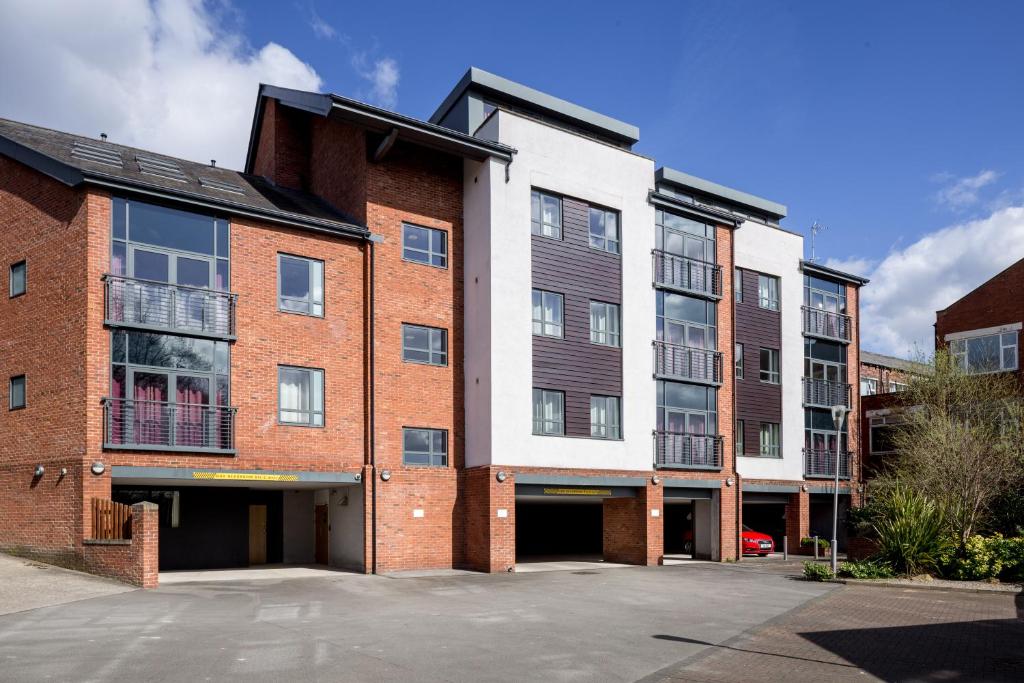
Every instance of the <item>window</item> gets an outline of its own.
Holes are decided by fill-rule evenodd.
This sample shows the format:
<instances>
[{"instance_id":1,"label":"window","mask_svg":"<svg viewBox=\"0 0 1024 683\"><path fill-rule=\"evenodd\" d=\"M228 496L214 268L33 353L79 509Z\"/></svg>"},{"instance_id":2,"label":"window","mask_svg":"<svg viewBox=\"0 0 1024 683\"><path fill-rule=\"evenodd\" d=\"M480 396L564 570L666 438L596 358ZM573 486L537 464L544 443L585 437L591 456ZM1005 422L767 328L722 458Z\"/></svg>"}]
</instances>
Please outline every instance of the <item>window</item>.
<instances>
[{"instance_id":1,"label":"window","mask_svg":"<svg viewBox=\"0 0 1024 683\"><path fill-rule=\"evenodd\" d=\"M403 224L403 259L409 261L435 266L441 268L447 268L447 236L444 231L405 224Z\"/></svg>"},{"instance_id":2,"label":"window","mask_svg":"<svg viewBox=\"0 0 1024 683\"><path fill-rule=\"evenodd\" d=\"M759 307L771 310L779 310L778 278L771 276L760 274L758 275L759 297Z\"/></svg>"},{"instance_id":3,"label":"window","mask_svg":"<svg viewBox=\"0 0 1024 683\"><path fill-rule=\"evenodd\" d=\"M402 324L402 357L404 361L409 362L443 366L447 365L447 334L446 330L408 324Z\"/></svg>"},{"instance_id":4,"label":"window","mask_svg":"<svg viewBox=\"0 0 1024 683\"><path fill-rule=\"evenodd\" d=\"M889 416L885 417L870 418L870 453L890 453L896 450L895 438L897 429L902 420L899 416Z\"/></svg>"},{"instance_id":5,"label":"window","mask_svg":"<svg viewBox=\"0 0 1024 683\"><path fill-rule=\"evenodd\" d=\"M591 436L595 438L610 439L620 439L620 398L609 396L590 396Z\"/></svg>"},{"instance_id":6,"label":"window","mask_svg":"<svg viewBox=\"0 0 1024 683\"><path fill-rule=\"evenodd\" d=\"M737 267L734 272L734 281L733 285L734 287L735 303L743 303L743 271Z\"/></svg>"},{"instance_id":7,"label":"window","mask_svg":"<svg viewBox=\"0 0 1024 683\"><path fill-rule=\"evenodd\" d=\"M447 430L418 428L403 428L403 465L447 467L448 463L448 435Z\"/></svg>"},{"instance_id":8,"label":"window","mask_svg":"<svg viewBox=\"0 0 1024 683\"><path fill-rule=\"evenodd\" d=\"M889 387L890 385L890 392L899 392L906 391L909 385L906 383L891 381Z\"/></svg>"},{"instance_id":9,"label":"window","mask_svg":"<svg viewBox=\"0 0 1024 683\"><path fill-rule=\"evenodd\" d=\"M533 388L533 433L540 435L564 435L564 392Z\"/></svg>"},{"instance_id":10,"label":"window","mask_svg":"<svg viewBox=\"0 0 1024 683\"><path fill-rule=\"evenodd\" d=\"M843 284L808 275L804 277L804 305L814 310L829 313L846 314L846 288Z\"/></svg>"},{"instance_id":11,"label":"window","mask_svg":"<svg viewBox=\"0 0 1024 683\"><path fill-rule=\"evenodd\" d=\"M743 345L738 343L735 346L735 379L744 379L744 360Z\"/></svg>"},{"instance_id":12,"label":"window","mask_svg":"<svg viewBox=\"0 0 1024 683\"><path fill-rule=\"evenodd\" d=\"M278 288L279 310L287 312L304 314L313 316L322 317L324 313L323 303L324 299L324 277L322 261L281 254L278 254Z\"/></svg>"},{"instance_id":13,"label":"window","mask_svg":"<svg viewBox=\"0 0 1024 683\"><path fill-rule=\"evenodd\" d=\"M735 453L737 456L741 456L745 454L745 420L737 420L735 424Z\"/></svg>"},{"instance_id":14,"label":"window","mask_svg":"<svg viewBox=\"0 0 1024 683\"><path fill-rule=\"evenodd\" d=\"M656 312L657 340L691 348L713 350L717 348L716 329L716 304L702 299L659 290L656 294Z\"/></svg>"},{"instance_id":15,"label":"window","mask_svg":"<svg viewBox=\"0 0 1024 683\"><path fill-rule=\"evenodd\" d=\"M18 375L10 378L9 387L9 410L22 409L26 407L26 375Z\"/></svg>"},{"instance_id":16,"label":"window","mask_svg":"<svg viewBox=\"0 0 1024 683\"><path fill-rule=\"evenodd\" d=\"M772 349L760 348L760 381L768 383L778 384L780 380L779 373L779 361L778 350Z\"/></svg>"},{"instance_id":17,"label":"window","mask_svg":"<svg viewBox=\"0 0 1024 683\"><path fill-rule=\"evenodd\" d=\"M562 203L560 198L534 190L531 194L531 230L533 234L560 240L562 236Z\"/></svg>"},{"instance_id":18,"label":"window","mask_svg":"<svg viewBox=\"0 0 1024 683\"><path fill-rule=\"evenodd\" d=\"M1018 331L1005 332L949 341L949 350L960 367L969 374L977 374L1013 370L1018 368Z\"/></svg>"},{"instance_id":19,"label":"window","mask_svg":"<svg viewBox=\"0 0 1024 683\"><path fill-rule=\"evenodd\" d=\"M871 378L862 378L860 382L860 396L866 396L878 394L878 383L877 379Z\"/></svg>"},{"instance_id":20,"label":"window","mask_svg":"<svg viewBox=\"0 0 1024 683\"><path fill-rule=\"evenodd\" d=\"M621 346L620 329L620 315L619 306L614 304L590 301L590 341L595 344L617 347Z\"/></svg>"},{"instance_id":21,"label":"window","mask_svg":"<svg viewBox=\"0 0 1024 683\"><path fill-rule=\"evenodd\" d=\"M534 289L532 293L533 327L533 334L542 336L563 337L563 298L560 294Z\"/></svg>"},{"instance_id":22,"label":"window","mask_svg":"<svg viewBox=\"0 0 1024 683\"><path fill-rule=\"evenodd\" d=\"M613 211L592 207L589 211L589 239L590 247L616 254L620 252L620 243L618 214Z\"/></svg>"},{"instance_id":23,"label":"window","mask_svg":"<svg viewBox=\"0 0 1024 683\"><path fill-rule=\"evenodd\" d=\"M682 433L701 436L718 434L717 417L717 392L716 388L669 381L657 381L657 430L672 433Z\"/></svg>"},{"instance_id":24,"label":"window","mask_svg":"<svg viewBox=\"0 0 1024 683\"><path fill-rule=\"evenodd\" d=\"M760 427L759 450L760 457L779 457L779 424L775 423L761 423Z\"/></svg>"},{"instance_id":25,"label":"window","mask_svg":"<svg viewBox=\"0 0 1024 683\"><path fill-rule=\"evenodd\" d=\"M279 366L279 421L284 424L320 427L324 426L324 370L284 366Z\"/></svg>"},{"instance_id":26,"label":"window","mask_svg":"<svg viewBox=\"0 0 1024 683\"><path fill-rule=\"evenodd\" d=\"M10 266L9 279L9 296L12 298L25 294L27 290L27 261L21 261Z\"/></svg>"},{"instance_id":27,"label":"window","mask_svg":"<svg viewBox=\"0 0 1024 683\"><path fill-rule=\"evenodd\" d=\"M656 208L656 250L666 253L712 264L715 262L715 226L697 221Z\"/></svg>"}]
</instances>

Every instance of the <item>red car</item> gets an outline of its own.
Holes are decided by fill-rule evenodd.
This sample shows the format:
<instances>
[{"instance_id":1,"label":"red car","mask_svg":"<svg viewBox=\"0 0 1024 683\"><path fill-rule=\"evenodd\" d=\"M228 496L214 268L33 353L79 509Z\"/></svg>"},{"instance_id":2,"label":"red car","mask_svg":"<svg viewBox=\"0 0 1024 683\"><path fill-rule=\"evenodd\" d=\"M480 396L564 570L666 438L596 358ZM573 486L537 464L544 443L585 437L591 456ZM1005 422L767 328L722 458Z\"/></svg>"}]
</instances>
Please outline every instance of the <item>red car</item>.
<instances>
[{"instance_id":1,"label":"red car","mask_svg":"<svg viewBox=\"0 0 1024 683\"><path fill-rule=\"evenodd\" d=\"M753 530L747 526L743 524L741 538L743 555L758 555L763 557L774 551L774 543L771 536Z\"/></svg>"}]
</instances>

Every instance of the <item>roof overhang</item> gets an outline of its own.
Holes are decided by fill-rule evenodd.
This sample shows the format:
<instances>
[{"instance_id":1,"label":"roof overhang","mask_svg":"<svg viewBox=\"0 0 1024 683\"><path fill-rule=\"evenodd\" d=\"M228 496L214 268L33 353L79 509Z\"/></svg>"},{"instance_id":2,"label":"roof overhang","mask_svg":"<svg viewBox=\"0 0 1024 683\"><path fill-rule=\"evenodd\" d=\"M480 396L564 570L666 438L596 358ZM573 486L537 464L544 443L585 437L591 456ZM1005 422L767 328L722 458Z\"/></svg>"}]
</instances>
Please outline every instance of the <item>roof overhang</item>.
<instances>
[{"instance_id":1,"label":"roof overhang","mask_svg":"<svg viewBox=\"0 0 1024 683\"><path fill-rule=\"evenodd\" d=\"M800 266L801 270L806 273L815 274L849 283L859 287L868 284L870 280L863 277L847 273L815 263L801 259Z\"/></svg>"},{"instance_id":2,"label":"roof overhang","mask_svg":"<svg viewBox=\"0 0 1024 683\"><path fill-rule=\"evenodd\" d=\"M725 186L667 167L663 167L656 170L655 179L657 183L665 183L673 185L685 190L711 195L731 203L759 211L769 215L777 220L784 218L787 214L787 209L785 205Z\"/></svg>"},{"instance_id":3,"label":"roof overhang","mask_svg":"<svg viewBox=\"0 0 1024 683\"><path fill-rule=\"evenodd\" d=\"M117 485L233 487L277 489L318 489L359 484L362 480L359 472L321 472L299 471L210 469L134 466L112 466L111 471L112 484Z\"/></svg>"},{"instance_id":4,"label":"roof overhang","mask_svg":"<svg viewBox=\"0 0 1024 683\"><path fill-rule=\"evenodd\" d=\"M671 196L653 190L649 192L648 199L651 204L671 211L687 214L699 220L708 221L733 227L739 227L745 219L714 207L702 204L692 204Z\"/></svg>"}]
</instances>

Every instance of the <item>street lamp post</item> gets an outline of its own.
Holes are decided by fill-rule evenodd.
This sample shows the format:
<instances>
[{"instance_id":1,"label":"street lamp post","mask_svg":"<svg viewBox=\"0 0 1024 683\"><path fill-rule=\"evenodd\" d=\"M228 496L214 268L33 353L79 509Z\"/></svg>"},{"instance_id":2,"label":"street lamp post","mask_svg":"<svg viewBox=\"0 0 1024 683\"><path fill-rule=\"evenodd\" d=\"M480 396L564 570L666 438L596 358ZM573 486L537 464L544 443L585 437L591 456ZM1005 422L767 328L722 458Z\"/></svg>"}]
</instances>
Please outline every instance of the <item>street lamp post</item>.
<instances>
[{"instance_id":1,"label":"street lamp post","mask_svg":"<svg viewBox=\"0 0 1024 683\"><path fill-rule=\"evenodd\" d=\"M839 477L841 450L841 432L846 415L847 409L844 405L835 405L830 409L836 430L836 461L834 465L834 492L833 521L831 543L831 569L834 577L837 571L837 539L838 505Z\"/></svg>"}]
</instances>

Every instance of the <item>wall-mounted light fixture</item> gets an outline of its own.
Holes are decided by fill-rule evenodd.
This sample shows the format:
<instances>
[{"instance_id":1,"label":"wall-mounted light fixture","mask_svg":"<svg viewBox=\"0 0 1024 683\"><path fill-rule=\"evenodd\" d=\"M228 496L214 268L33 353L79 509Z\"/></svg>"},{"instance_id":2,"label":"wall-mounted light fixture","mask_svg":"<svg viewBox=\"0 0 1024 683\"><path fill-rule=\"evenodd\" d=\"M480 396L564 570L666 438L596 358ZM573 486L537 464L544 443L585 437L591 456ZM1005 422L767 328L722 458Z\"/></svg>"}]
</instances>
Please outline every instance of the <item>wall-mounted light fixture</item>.
<instances>
[{"instance_id":1,"label":"wall-mounted light fixture","mask_svg":"<svg viewBox=\"0 0 1024 683\"><path fill-rule=\"evenodd\" d=\"M381 471L380 476L381 480L385 482L389 481L391 477L391 471L386 469Z\"/></svg>"},{"instance_id":2,"label":"wall-mounted light fixture","mask_svg":"<svg viewBox=\"0 0 1024 683\"><path fill-rule=\"evenodd\" d=\"M728 477L725 483L728 487L732 487L735 483L735 479L731 477Z\"/></svg>"},{"instance_id":3,"label":"wall-mounted light fixture","mask_svg":"<svg viewBox=\"0 0 1024 683\"><path fill-rule=\"evenodd\" d=\"M356 473L354 476L354 480L357 482L361 482L362 476L361 478L361 473Z\"/></svg>"},{"instance_id":4,"label":"wall-mounted light fixture","mask_svg":"<svg viewBox=\"0 0 1024 683\"><path fill-rule=\"evenodd\" d=\"M102 475L105 471L105 466L103 462L99 461L94 461L91 466L91 472L95 475Z\"/></svg>"},{"instance_id":5,"label":"wall-mounted light fixture","mask_svg":"<svg viewBox=\"0 0 1024 683\"><path fill-rule=\"evenodd\" d=\"M657 485L661 482L661 480L659 476L655 474L655 475L652 476L651 480L652 484L656 486Z\"/></svg>"},{"instance_id":6,"label":"wall-mounted light fixture","mask_svg":"<svg viewBox=\"0 0 1024 683\"><path fill-rule=\"evenodd\" d=\"M808 487L805 483L803 486L802 484L801 490L804 492L808 492Z\"/></svg>"},{"instance_id":7,"label":"wall-mounted light fixture","mask_svg":"<svg viewBox=\"0 0 1024 683\"><path fill-rule=\"evenodd\" d=\"M66 467L62 467L59 472L59 477L61 478L65 477L68 473L68 469Z\"/></svg>"},{"instance_id":8,"label":"wall-mounted light fixture","mask_svg":"<svg viewBox=\"0 0 1024 683\"><path fill-rule=\"evenodd\" d=\"M505 471L498 471L496 475L496 480L500 483L504 483L507 479L507 475Z\"/></svg>"},{"instance_id":9,"label":"wall-mounted light fixture","mask_svg":"<svg viewBox=\"0 0 1024 683\"><path fill-rule=\"evenodd\" d=\"M44 475L45 469L43 465L39 464L40 465L37 465L34 471L34 476L36 477L40 477Z\"/></svg>"}]
</instances>

